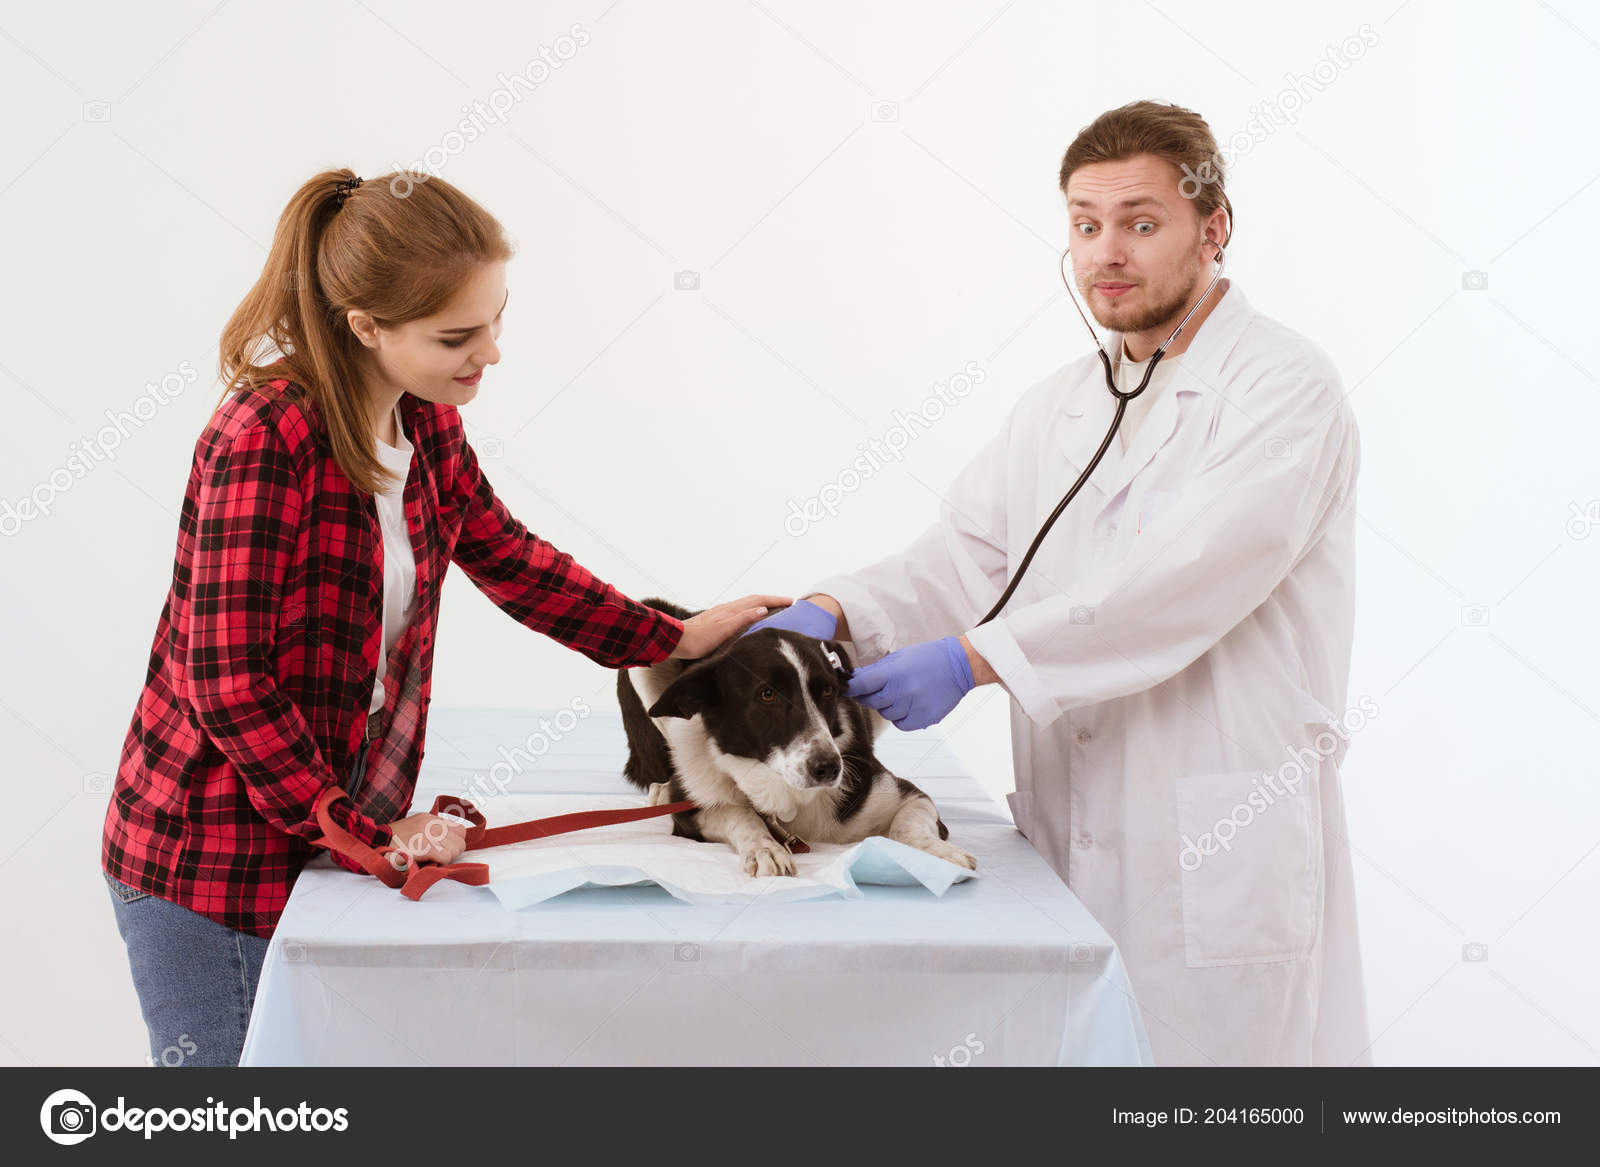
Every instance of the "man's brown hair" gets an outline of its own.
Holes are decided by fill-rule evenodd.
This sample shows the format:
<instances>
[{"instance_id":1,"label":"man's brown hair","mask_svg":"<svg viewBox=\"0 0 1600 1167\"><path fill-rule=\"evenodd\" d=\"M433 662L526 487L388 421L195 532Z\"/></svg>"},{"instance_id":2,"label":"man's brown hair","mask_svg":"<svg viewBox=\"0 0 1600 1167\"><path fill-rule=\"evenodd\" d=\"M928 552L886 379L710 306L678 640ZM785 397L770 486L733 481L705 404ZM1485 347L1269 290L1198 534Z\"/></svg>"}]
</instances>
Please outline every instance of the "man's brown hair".
<instances>
[{"instance_id":1,"label":"man's brown hair","mask_svg":"<svg viewBox=\"0 0 1600 1167\"><path fill-rule=\"evenodd\" d=\"M1085 164L1126 160L1142 153L1164 159L1178 175L1180 193L1193 202L1203 223L1220 207L1227 211L1228 223L1224 249L1232 239L1233 211L1224 188L1225 172L1211 128L1197 113L1176 105L1140 100L1103 113L1080 132L1063 155L1058 185L1065 195L1071 173Z\"/></svg>"}]
</instances>

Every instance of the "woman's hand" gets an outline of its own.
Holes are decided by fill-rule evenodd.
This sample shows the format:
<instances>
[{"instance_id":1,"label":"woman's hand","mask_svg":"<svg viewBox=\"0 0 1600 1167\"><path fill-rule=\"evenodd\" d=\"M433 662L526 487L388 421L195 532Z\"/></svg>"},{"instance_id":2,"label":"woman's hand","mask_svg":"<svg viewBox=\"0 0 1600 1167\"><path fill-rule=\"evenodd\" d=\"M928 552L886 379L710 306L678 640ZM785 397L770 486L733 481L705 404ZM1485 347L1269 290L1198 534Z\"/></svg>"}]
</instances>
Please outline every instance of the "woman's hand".
<instances>
[{"instance_id":1,"label":"woman's hand","mask_svg":"<svg viewBox=\"0 0 1600 1167\"><path fill-rule=\"evenodd\" d=\"M686 620L682 639L669 656L676 658L698 658L706 656L730 638L739 634L750 625L768 615L770 608L787 606L793 602L791 597L756 594L714 606Z\"/></svg>"},{"instance_id":2,"label":"woman's hand","mask_svg":"<svg viewBox=\"0 0 1600 1167\"><path fill-rule=\"evenodd\" d=\"M437 862L443 864L453 863L466 849L466 827L457 821L429 813L419 813L388 824L392 834L392 845L408 853L416 860Z\"/></svg>"}]
</instances>

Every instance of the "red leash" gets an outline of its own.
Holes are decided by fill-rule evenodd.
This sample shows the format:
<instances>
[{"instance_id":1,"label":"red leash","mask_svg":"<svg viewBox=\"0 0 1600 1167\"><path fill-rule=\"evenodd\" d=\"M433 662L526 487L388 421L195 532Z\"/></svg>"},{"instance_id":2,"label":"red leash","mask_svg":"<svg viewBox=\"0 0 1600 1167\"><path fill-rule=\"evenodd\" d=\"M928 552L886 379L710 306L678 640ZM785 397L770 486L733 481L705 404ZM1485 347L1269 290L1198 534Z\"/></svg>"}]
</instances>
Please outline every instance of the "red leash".
<instances>
[{"instance_id":1,"label":"red leash","mask_svg":"<svg viewBox=\"0 0 1600 1167\"><path fill-rule=\"evenodd\" d=\"M315 814L323 834L310 842L342 854L390 887L415 901L442 878L482 887L490 882L486 863L440 863L414 859L406 850L390 845L374 848L340 828L327 811L330 803L346 794L341 788L330 786L322 792L315 805ZM480 811L468 799L439 795L430 813L455 815L469 820L466 839L468 849L484 849L602 826L697 809L697 804L691 801L644 807L576 812L491 829Z\"/></svg>"}]
</instances>

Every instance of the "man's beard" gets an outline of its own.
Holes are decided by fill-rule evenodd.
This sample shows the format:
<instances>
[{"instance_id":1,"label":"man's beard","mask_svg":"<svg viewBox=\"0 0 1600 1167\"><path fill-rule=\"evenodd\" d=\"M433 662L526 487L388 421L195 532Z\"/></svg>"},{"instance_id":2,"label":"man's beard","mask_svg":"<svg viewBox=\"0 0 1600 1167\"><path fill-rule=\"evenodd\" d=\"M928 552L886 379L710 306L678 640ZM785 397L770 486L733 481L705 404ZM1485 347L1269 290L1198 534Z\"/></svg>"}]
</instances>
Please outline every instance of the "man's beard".
<instances>
[{"instance_id":1,"label":"man's beard","mask_svg":"<svg viewBox=\"0 0 1600 1167\"><path fill-rule=\"evenodd\" d=\"M1200 265L1196 260L1178 283L1178 290L1136 313L1129 315L1118 312L1118 301L1109 301L1094 295L1085 295L1095 319L1106 330L1135 333L1175 328L1179 319L1189 306L1189 298L1198 280ZM1150 290L1147 283L1143 288Z\"/></svg>"}]
</instances>

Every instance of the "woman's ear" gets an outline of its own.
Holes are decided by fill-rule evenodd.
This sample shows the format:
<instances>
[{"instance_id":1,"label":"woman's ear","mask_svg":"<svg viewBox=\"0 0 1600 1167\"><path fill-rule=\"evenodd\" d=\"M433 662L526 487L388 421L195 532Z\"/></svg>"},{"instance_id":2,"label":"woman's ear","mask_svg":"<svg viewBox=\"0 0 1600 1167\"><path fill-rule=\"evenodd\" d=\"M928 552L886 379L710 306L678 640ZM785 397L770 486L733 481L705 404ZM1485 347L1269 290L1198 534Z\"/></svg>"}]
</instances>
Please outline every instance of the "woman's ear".
<instances>
[{"instance_id":1,"label":"woman's ear","mask_svg":"<svg viewBox=\"0 0 1600 1167\"><path fill-rule=\"evenodd\" d=\"M715 700L718 692L716 669L702 662L690 667L668 686L648 711L650 717L669 717L692 718Z\"/></svg>"},{"instance_id":2,"label":"woman's ear","mask_svg":"<svg viewBox=\"0 0 1600 1167\"><path fill-rule=\"evenodd\" d=\"M346 313L347 325L363 346L373 349L378 347L378 332L377 327L369 312L359 309L351 309Z\"/></svg>"}]
</instances>

